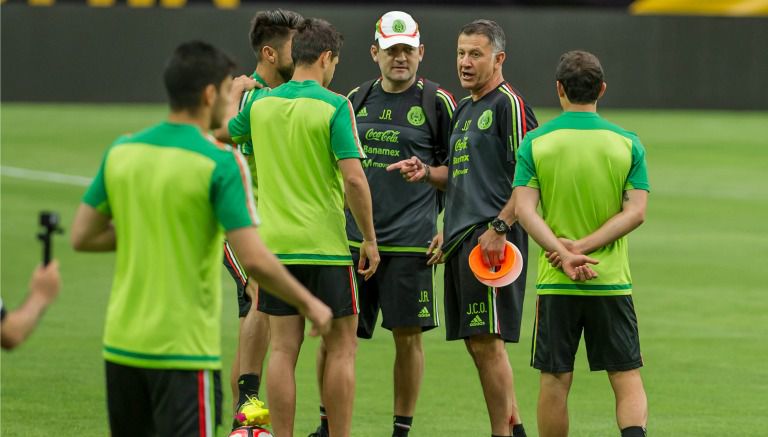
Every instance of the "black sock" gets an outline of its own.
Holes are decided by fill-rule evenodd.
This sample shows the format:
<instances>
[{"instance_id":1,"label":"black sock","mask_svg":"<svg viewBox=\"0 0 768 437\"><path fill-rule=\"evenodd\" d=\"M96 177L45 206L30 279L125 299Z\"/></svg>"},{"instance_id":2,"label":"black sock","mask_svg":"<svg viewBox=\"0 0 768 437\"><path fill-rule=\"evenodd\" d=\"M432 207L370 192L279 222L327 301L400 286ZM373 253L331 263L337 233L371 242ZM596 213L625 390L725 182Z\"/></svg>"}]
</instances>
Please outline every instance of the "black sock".
<instances>
[{"instance_id":1,"label":"black sock","mask_svg":"<svg viewBox=\"0 0 768 437\"><path fill-rule=\"evenodd\" d=\"M527 437L527 435L523 426L521 422L520 424L517 424L513 425L512 430L512 437Z\"/></svg>"},{"instance_id":2,"label":"black sock","mask_svg":"<svg viewBox=\"0 0 768 437\"><path fill-rule=\"evenodd\" d=\"M247 396L258 397L260 386L260 376L257 374L249 373L240 375L238 382L238 388L239 392L238 403L242 404L247 401Z\"/></svg>"},{"instance_id":3,"label":"black sock","mask_svg":"<svg viewBox=\"0 0 768 437\"><path fill-rule=\"evenodd\" d=\"M621 437L646 437L646 428L639 426L631 426L621 430Z\"/></svg>"},{"instance_id":4,"label":"black sock","mask_svg":"<svg viewBox=\"0 0 768 437\"><path fill-rule=\"evenodd\" d=\"M326 411L324 406L322 405L321 404L319 408L320 410L321 427L324 431L328 432L329 430L328 421Z\"/></svg>"},{"instance_id":5,"label":"black sock","mask_svg":"<svg viewBox=\"0 0 768 437\"><path fill-rule=\"evenodd\" d=\"M393 432L392 437L407 437L411 427L413 420L413 416L401 416L395 415L394 418Z\"/></svg>"}]
</instances>

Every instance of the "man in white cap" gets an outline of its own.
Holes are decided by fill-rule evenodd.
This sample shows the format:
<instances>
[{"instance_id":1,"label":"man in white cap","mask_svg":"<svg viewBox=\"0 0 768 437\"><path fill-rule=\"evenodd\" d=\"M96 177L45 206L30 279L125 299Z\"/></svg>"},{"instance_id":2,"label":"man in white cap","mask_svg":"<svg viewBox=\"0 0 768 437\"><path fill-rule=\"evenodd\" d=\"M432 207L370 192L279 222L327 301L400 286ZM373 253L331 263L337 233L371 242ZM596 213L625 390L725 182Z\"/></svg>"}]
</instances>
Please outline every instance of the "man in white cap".
<instances>
[{"instance_id":1,"label":"man in white cap","mask_svg":"<svg viewBox=\"0 0 768 437\"><path fill-rule=\"evenodd\" d=\"M446 184L450 121L455 105L452 95L433 82L417 76L417 70L425 52L417 23L408 13L390 10L377 21L370 54L380 71L381 77L363 83L348 94L356 114L357 130L367 157L362 162L373 200L373 215L381 258L380 270L366 282L358 275L360 309L357 336L364 339L372 338L380 308L383 316L382 327L392 332L396 350L394 366L394 437L407 437L411 427L424 369L424 357L421 338L423 332L439 326L437 305L434 299L432 267L427 264L430 242L436 231L436 222L441 203L436 186ZM401 177L399 170L403 160L411 160L416 157L425 164L425 171L410 180L424 183L410 184L408 178ZM357 260L363 236L352 218L351 212L347 211L347 233L353 256ZM310 436L317 437L328 436L328 425L321 405L321 426ZM325 350L320 348L318 364L323 362ZM322 385L322 374L318 371L318 379Z\"/></svg>"}]
</instances>

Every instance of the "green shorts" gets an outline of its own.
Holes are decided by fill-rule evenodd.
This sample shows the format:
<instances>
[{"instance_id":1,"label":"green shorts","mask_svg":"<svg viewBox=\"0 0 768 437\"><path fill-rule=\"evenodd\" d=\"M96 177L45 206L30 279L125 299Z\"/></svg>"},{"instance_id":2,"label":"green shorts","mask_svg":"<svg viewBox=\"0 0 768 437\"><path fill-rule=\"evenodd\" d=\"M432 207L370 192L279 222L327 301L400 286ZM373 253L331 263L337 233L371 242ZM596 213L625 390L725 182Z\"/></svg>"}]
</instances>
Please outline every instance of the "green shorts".
<instances>
[{"instance_id":1,"label":"green shorts","mask_svg":"<svg viewBox=\"0 0 768 437\"><path fill-rule=\"evenodd\" d=\"M532 343L532 354L531 365L535 368L548 373L565 373L573 371L575 357L583 330L589 364L592 371L625 371L642 367L642 362L636 316L631 295L607 296L540 295L537 300L536 313Z\"/></svg>"}]
</instances>

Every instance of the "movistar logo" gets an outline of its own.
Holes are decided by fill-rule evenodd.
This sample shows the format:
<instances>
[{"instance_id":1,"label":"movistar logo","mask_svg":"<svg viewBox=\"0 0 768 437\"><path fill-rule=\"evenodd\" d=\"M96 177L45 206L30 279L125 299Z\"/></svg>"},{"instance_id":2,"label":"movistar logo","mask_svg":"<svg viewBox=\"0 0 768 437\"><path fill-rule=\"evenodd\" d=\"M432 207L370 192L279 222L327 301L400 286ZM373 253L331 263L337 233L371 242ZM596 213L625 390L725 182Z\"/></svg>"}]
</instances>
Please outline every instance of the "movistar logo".
<instances>
[{"instance_id":1,"label":"movistar logo","mask_svg":"<svg viewBox=\"0 0 768 437\"><path fill-rule=\"evenodd\" d=\"M356 115L358 117L366 117L368 116L367 107L363 107Z\"/></svg>"},{"instance_id":2,"label":"movistar logo","mask_svg":"<svg viewBox=\"0 0 768 437\"><path fill-rule=\"evenodd\" d=\"M372 128L366 132L365 139L368 140L373 140L392 143L397 143L400 131L395 130L391 130L379 131Z\"/></svg>"},{"instance_id":3,"label":"movistar logo","mask_svg":"<svg viewBox=\"0 0 768 437\"><path fill-rule=\"evenodd\" d=\"M470 327L484 326L485 324L484 320L481 319L479 315L477 316L475 316L470 323Z\"/></svg>"},{"instance_id":4,"label":"movistar logo","mask_svg":"<svg viewBox=\"0 0 768 437\"><path fill-rule=\"evenodd\" d=\"M361 163L363 168L385 168L389 165L387 163L383 163L374 161L375 160L368 158L370 159L363 159Z\"/></svg>"},{"instance_id":5,"label":"movistar logo","mask_svg":"<svg viewBox=\"0 0 768 437\"><path fill-rule=\"evenodd\" d=\"M428 318L432 316L427 308L428 307L423 307L421 311L418 313L418 317L421 318Z\"/></svg>"}]
</instances>

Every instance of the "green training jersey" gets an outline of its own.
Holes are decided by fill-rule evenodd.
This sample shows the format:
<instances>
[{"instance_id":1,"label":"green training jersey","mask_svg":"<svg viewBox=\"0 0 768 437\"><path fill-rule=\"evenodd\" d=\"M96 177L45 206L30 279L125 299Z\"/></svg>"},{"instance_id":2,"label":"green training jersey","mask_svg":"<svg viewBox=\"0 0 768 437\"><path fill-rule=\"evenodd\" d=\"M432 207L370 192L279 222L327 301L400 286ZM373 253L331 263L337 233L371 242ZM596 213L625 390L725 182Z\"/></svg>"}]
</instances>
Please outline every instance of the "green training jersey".
<instances>
[{"instance_id":1,"label":"green training jersey","mask_svg":"<svg viewBox=\"0 0 768 437\"><path fill-rule=\"evenodd\" d=\"M636 189L649 190L644 148L636 135L602 119L598 114L590 112L565 112L557 118L543 125L526 136L520 148L514 186L526 186L540 190L541 215L557 237L576 240L589 235L622 210L623 191ZM626 236L588 255L601 262L591 267L598 273L598 278L585 282L572 281L562 271L551 266L543 252L539 255L537 289L538 294L602 295L628 295L633 291L629 265L627 240Z\"/></svg>"},{"instance_id":2,"label":"green training jersey","mask_svg":"<svg viewBox=\"0 0 768 437\"><path fill-rule=\"evenodd\" d=\"M242 156L228 146L218 146L193 125L164 122L141 132L121 138L107 150L97 175L82 200L112 218L117 238L117 250L114 280L107 310L103 355L107 361L136 367L170 369L217 369L221 367L220 348L222 229L229 230L258 225L247 167Z\"/></svg>"},{"instance_id":3,"label":"green training jersey","mask_svg":"<svg viewBox=\"0 0 768 437\"><path fill-rule=\"evenodd\" d=\"M258 192L257 179L255 176L255 163L253 155L253 145L251 140L247 140L241 143L237 143L237 148L245 157L252 177L253 191L255 197L255 201L258 202ZM254 71L251 77L262 85L262 88L255 88L243 93L239 107L240 112L244 109L248 102L253 100L269 92L270 90L263 78ZM240 116L242 112L234 119L234 123L249 124L249 117Z\"/></svg>"},{"instance_id":4,"label":"green training jersey","mask_svg":"<svg viewBox=\"0 0 768 437\"><path fill-rule=\"evenodd\" d=\"M251 78L257 81L262 87L260 88L254 88L243 93L239 107L239 111L243 110L249 101L251 101L270 91L270 89L264 79L254 71ZM253 162L252 153L253 155L253 145L251 140L246 140L241 143L237 143L238 150L244 155L245 155L249 163L249 167L253 170L253 165L250 164ZM239 124L238 128L242 129L242 125L249 124L249 118L240 112L234 119L234 124Z\"/></svg>"},{"instance_id":5,"label":"green training jersey","mask_svg":"<svg viewBox=\"0 0 768 437\"><path fill-rule=\"evenodd\" d=\"M346 97L329 91L312 80L303 82L291 81L258 98L251 99L238 117L242 118L246 113L251 123L243 124L234 119L228 126L234 141L239 143L250 139L253 143L259 191L259 211L264 223L260 230L264 243L285 264L320 265L352 265L345 229L343 179L336 161L344 159L361 159L365 156L360 145L350 102Z\"/></svg>"}]
</instances>

